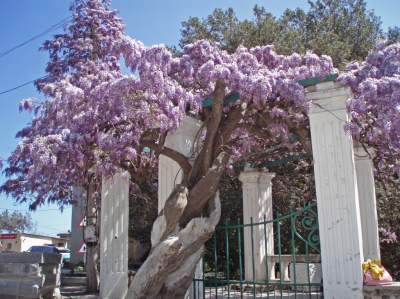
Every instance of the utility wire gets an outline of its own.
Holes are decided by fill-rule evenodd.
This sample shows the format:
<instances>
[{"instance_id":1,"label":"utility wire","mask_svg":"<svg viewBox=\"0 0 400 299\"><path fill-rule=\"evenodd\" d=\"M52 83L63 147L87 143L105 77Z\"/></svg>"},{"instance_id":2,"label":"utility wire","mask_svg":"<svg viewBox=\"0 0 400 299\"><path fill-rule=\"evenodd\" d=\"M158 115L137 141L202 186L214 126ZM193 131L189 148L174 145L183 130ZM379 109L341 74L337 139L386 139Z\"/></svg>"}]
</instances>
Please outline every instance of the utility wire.
<instances>
[{"instance_id":1,"label":"utility wire","mask_svg":"<svg viewBox=\"0 0 400 299\"><path fill-rule=\"evenodd\" d=\"M60 28L68 23L72 17L70 16L65 18L53 25L48 28L44 31L38 34L19 44L9 49L2 52L0 52L0 58L1 58L7 55L29 43L45 35L50 32L59 28ZM28 85L33 83L38 80L46 78L48 76L44 76L33 80L31 80L14 87L0 92L0 95L8 93Z\"/></svg>"},{"instance_id":2,"label":"utility wire","mask_svg":"<svg viewBox=\"0 0 400 299\"><path fill-rule=\"evenodd\" d=\"M28 213L35 212L40 212L55 211L59 211L61 210L56 208L52 209L38 209L34 211L27 210L21 209L16 209L4 208L0 208L0 210L4 210L20 212L30 212ZM66 208L62 208L65 210L71 208L69 207L64 207Z\"/></svg>"},{"instance_id":3,"label":"utility wire","mask_svg":"<svg viewBox=\"0 0 400 299\"><path fill-rule=\"evenodd\" d=\"M66 18L65 18L53 25L48 28L44 31L36 35L21 43L14 46L9 49L2 52L0 52L0 58L1 58L24 46L29 43L43 36L52 31L62 27L63 26L69 22L72 17L70 16Z\"/></svg>"},{"instance_id":4,"label":"utility wire","mask_svg":"<svg viewBox=\"0 0 400 299\"><path fill-rule=\"evenodd\" d=\"M46 76L43 76L39 78L26 82L14 87L0 92L0 95L8 93L23 87L33 83L38 80L47 78L47 74Z\"/></svg>"}]
</instances>

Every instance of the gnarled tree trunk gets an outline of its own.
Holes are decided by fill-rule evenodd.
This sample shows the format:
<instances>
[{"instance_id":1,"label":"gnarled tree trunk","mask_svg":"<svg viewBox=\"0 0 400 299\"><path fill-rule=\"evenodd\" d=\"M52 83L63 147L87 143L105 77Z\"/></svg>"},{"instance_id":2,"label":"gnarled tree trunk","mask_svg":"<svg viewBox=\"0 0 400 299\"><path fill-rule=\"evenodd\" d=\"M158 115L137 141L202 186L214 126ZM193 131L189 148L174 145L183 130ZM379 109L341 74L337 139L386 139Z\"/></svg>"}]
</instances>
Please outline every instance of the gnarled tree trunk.
<instances>
[{"instance_id":1,"label":"gnarled tree trunk","mask_svg":"<svg viewBox=\"0 0 400 299\"><path fill-rule=\"evenodd\" d=\"M179 164L183 172L183 179L181 184L176 186L168 198L154 223L151 236L152 248L149 255L144 263L136 274L128 291L128 298L143 299L183 298L191 284L195 269L204 251L204 243L210 239L220 219L221 210L219 196L216 195L220 179L229 160L230 155L225 144L241 117L241 113L235 113L235 117L228 117L223 120L223 101L225 93L225 86L220 81L215 86L213 108L205 112L206 119L204 123L206 128L206 136L192 166L184 155L170 148L164 147L165 134L157 142L151 134L142 140L144 144L159 153L167 156Z\"/></svg>"},{"instance_id":2,"label":"gnarled tree trunk","mask_svg":"<svg viewBox=\"0 0 400 299\"><path fill-rule=\"evenodd\" d=\"M194 218L183 228L174 227L170 225L172 218L161 212L154 225L152 235L152 250L145 262L136 274L128 293L128 298L146 299L159 298L183 298L191 284L195 268L203 253L204 248L204 244L210 237L219 221L221 210L218 196L215 196L212 205L212 210L208 217L202 217ZM187 190L183 189L178 193L174 193L167 199L167 204L173 202L177 203L183 199L187 194Z\"/></svg>"}]
</instances>

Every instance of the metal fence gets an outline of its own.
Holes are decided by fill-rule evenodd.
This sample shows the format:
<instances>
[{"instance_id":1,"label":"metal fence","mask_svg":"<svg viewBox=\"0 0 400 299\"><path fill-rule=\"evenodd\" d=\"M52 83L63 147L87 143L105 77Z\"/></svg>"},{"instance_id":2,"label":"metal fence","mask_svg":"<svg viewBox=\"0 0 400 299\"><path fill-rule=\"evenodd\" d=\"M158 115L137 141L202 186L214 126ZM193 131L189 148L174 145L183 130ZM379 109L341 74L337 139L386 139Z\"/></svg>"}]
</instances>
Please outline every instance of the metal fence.
<instances>
[{"instance_id":1,"label":"metal fence","mask_svg":"<svg viewBox=\"0 0 400 299\"><path fill-rule=\"evenodd\" d=\"M323 298L322 273L319 251L319 239L316 203L312 202L307 204L301 209L293 211L286 215L279 215L274 219L255 222L251 218L249 223L242 224L239 219L236 223L226 223L217 227L213 237L206 245L206 252L203 258L203 273L194 278L192 297L197 299L208 298L238 298L242 299L259 298Z\"/></svg>"}]
</instances>

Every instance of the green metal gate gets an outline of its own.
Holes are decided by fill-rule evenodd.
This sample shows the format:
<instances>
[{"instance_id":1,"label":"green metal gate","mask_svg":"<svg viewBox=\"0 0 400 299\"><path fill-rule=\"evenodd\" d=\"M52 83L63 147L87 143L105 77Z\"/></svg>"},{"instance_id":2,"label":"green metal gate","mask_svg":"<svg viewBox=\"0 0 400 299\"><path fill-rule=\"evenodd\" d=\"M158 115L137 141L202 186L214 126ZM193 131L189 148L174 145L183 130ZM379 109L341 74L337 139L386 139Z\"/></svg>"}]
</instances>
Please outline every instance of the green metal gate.
<instances>
[{"instance_id":1,"label":"green metal gate","mask_svg":"<svg viewBox=\"0 0 400 299\"><path fill-rule=\"evenodd\" d=\"M197 299L210 298L238 298L242 299L259 298L323 298L322 275L320 256L316 202L307 203L301 210L293 211L286 215L279 215L274 219L269 221L265 219L261 222L254 223L252 218L249 223L242 224L239 219L236 223L226 223L217 227L213 237L206 245L206 252L203 259L203 275L194 279L193 284L193 297ZM261 244L255 244L255 232L264 234L263 242L264 252L261 266L260 262L260 254L256 253L256 246ZM274 254L267 254L268 241L267 232L267 227L273 227L274 235ZM248 240L250 233L251 247L247 246L247 254L250 250L251 257L245 258L248 264L250 260L251 265L246 268L249 273L245 273L244 240L245 232ZM265 273L260 276L260 271Z\"/></svg>"}]
</instances>

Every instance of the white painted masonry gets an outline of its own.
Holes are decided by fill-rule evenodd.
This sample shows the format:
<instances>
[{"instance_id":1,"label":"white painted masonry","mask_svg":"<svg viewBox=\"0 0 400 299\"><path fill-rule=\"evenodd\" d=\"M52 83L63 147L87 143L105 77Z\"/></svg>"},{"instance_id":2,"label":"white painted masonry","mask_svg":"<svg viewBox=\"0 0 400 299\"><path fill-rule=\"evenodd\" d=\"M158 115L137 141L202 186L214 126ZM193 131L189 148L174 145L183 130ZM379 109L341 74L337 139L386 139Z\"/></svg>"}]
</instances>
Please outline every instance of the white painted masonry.
<instances>
[{"instance_id":1,"label":"white painted masonry","mask_svg":"<svg viewBox=\"0 0 400 299\"><path fill-rule=\"evenodd\" d=\"M242 183L243 197L243 223L247 224L251 222L256 223L264 221L264 216L267 221L273 219L272 194L272 180L276 174L271 173L266 170L259 170L246 168L240 175L239 178ZM274 242L273 223L266 225L266 236L264 233L264 225L256 226L253 230L253 243L252 245L251 231L251 227L244 228L244 258L245 280L253 280L253 261L252 252L254 252L254 271L256 280L266 280L266 256L274 255ZM271 264L268 265L270 279L275 279L274 270Z\"/></svg>"},{"instance_id":2,"label":"white painted masonry","mask_svg":"<svg viewBox=\"0 0 400 299\"><path fill-rule=\"evenodd\" d=\"M370 157L366 152L362 146L355 146L355 164L356 168L360 210L362 230L364 259L380 259L380 250L378 226L378 219L376 203L375 185L373 171L373 163Z\"/></svg>"},{"instance_id":3,"label":"white painted masonry","mask_svg":"<svg viewBox=\"0 0 400 299\"><path fill-rule=\"evenodd\" d=\"M101 218L100 241L100 298L105 299L118 299L125 298L128 290L128 236L129 198L129 184L130 178L128 173L120 171L110 178L103 177L102 181L101 198Z\"/></svg>"},{"instance_id":4,"label":"white painted masonry","mask_svg":"<svg viewBox=\"0 0 400 299\"><path fill-rule=\"evenodd\" d=\"M352 139L343 129L343 125L348 118L346 111L346 101L351 95L350 89L333 82L325 82L312 87L307 96L313 103L310 115L310 120L318 210L319 228L324 289L324 299L363 299L362 273L361 264L364 259L362 244L363 244L359 204L359 200Z\"/></svg>"},{"instance_id":5,"label":"white painted masonry","mask_svg":"<svg viewBox=\"0 0 400 299\"><path fill-rule=\"evenodd\" d=\"M175 150L190 158L192 155L195 148L195 143L196 135L200 133L201 126L201 122L191 117L185 117L180 126L175 132L167 135L165 142L165 146ZM172 191L175 185L180 183L182 179L182 173L178 164L173 160L163 155L160 155L159 159L158 180L159 185L158 190L158 211L160 212L164 206L166 200Z\"/></svg>"},{"instance_id":6,"label":"white painted masonry","mask_svg":"<svg viewBox=\"0 0 400 299\"><path fill-rule=\"evenodd\" d=\"M192 156L195 149L195 142L196 138L200 133L202 123L194 118L186 117L182 122L179 128L174 133L170 134L166 137L165 146L179 152L189 158ZM158 181L158 209L159 213L163 209L166 200L171 193L174 187L182 181L182 172L178 164L173 160L161 154L159 158ZM202 282L196 283L196 290L193 289L193 286L189 289L186 298L192 298L203 299L203 286ZM202 270L202 260L198 263L195 274L195 278L202 278L203 271ZM196 291L196 296L194 296L194 291Z\"/></svg>"},{"instance_id":7,"label":"white painted masonry","mask_svg":"<svg viewBox=\"0 0 400 299\"><path fill-rule=\"evenodd\" d=\"M83 230L84 226L82 225L84 221L85 214L86 208L86 191L83 187L73 186L72 189L72 199L76 202L72 205L71 226L71 239L70 243L71 255L71 263L76 265L80 262L84 262L85 253L80 252L80 250L84 244L83 235Z\"/></svg>"}]
</instances>

